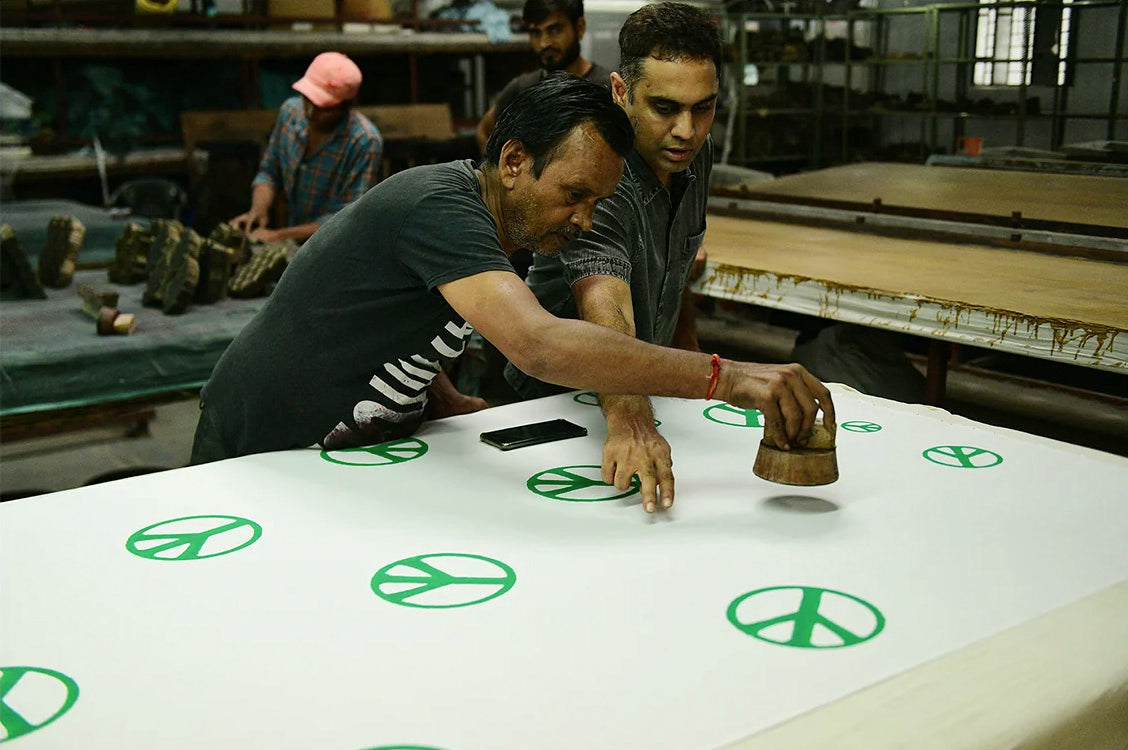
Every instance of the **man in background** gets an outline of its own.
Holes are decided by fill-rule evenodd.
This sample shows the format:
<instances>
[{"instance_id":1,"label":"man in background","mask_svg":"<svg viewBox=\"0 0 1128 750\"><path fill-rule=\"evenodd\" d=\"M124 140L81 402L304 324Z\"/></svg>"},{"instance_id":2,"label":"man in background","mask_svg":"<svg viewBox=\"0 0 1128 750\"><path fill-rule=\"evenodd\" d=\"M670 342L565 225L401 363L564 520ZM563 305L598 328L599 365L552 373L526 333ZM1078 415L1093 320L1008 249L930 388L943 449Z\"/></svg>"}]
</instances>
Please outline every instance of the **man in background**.
<instances>
[{"instance_id":1,"label":"man in background","mask_svg":"<svg viewBox=\"0 0 1128 750\"><path fill-rule=\"evenodd\" d=\"M498 113L510 104L517 93L542 80L549 74L562 71L610 88L610 70L580 55L580 44L586 29L583 0L526 0L523 10L523 20L528 31L530 44L540 63L540 69L519 75L510 81L499 95L496 104L484 115L477 128L478 147L483 153L490 134L496 124Z\"/></svg>"},{"instance_id":2,"label":"man in background","mask_svg":"<svg viewBox=\"0 0 1128 750\"><path fill-rule=\"evenodd\" d=\"M353 108L362 79L361 72L352 60L336 51L317 55L302 78L291 86L302 95L284 101L252 187L251 209L230 221L235 227L262 241L292 240L301 243L344 206L358 198L374 184L382 150L382 139L376 126ZM270 212L279 193L285 197L289 219L285 227L270 228Z\"/></svg>"},{"instance_id":3,"label":"man in background","mask_svg":"<svg viewBox=\"0 0 1128 750\"><path fill-rule=\"evenodd\" d=\"M598 205L592 227L556 257L536 257L527 282L543 306L557 316L578 317L660 345L698 351L692 301L686 288L703 242L713 149L709 134L714 118L724 53L714 20L708 12L682 3L663 2L644 6L627 18L619 33L620 67L612 76L612 98L627 113L635 132L635 142L614 195ZM672 456L667 442L656 430L651 405L645 397L602 393L599 398L609 427L603 455L603 480L625 490L634 474L639 476L644 496L654 497L656 485L661 488L660 508L669 508L673 501ZM559 390L533 379L510 363L504 375L520 396L529 399Z\"/></svg>"}]
</instances>

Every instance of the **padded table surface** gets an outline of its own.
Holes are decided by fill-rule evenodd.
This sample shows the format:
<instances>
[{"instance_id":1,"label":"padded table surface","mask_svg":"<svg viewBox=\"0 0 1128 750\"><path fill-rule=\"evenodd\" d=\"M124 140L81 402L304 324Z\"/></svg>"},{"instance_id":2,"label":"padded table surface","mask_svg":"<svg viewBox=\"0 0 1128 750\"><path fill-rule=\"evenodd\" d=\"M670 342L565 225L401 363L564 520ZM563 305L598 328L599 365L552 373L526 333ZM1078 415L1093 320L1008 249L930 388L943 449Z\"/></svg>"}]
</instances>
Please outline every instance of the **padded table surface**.
<instances>
[{"instance_id":1,"label":"padded table surface","mask_svg":"<svg viewBox=\"0 0 1128 750\"><path fill-rule=\"evenodd\" d=\"M677 501L670 513L644 515L636 490L619 491L598 481L605 426L592 394L566 394L426 424L416 437L355 451L283 451L155 474L0 504L0 664L4 730L25 748L429 748L435 750L806 748L1035 748L1119 750L1128 739L1128 642L1121 636L1128 611L1128 460L835 388L841 478L832 485L802 488L771 484L750 473L762 422L759 413L701 401L655 399L655 411L676 458ZM589 437L503 452L479 442L479 432L558 417L589 427Z\"/></svg>"},{"instance_id":2,"label":"padded table surface","mask_svg":"<svg viewBox=\"0 0 1128 750\"><path fill-rule=\"evenodd\" d=\"M889 237L844 230L710 214L705 244L709 256L707 272L694 288L700 293L853 323L894 329L929 337L1121 372L1128 367L1128 265L977 245Z\"/></svg>"},{"instance_id":3,"label":"padded table surface","mask_svg":"<svg viewBox=\"0 0 1128 750\"><path fill-rule=\"evenodd\" d=\"M0 307L0 414L6 415L101 403L202 386L226 347L264 304L266 299L224 300L212 305L192 305L184 315L167 316L158 309L142 307L140 301L145 284L126 286L109 284L105 269L76 272L74 282L65 289L49 289L47 300L5 301ZM93 319L82 313L76 285L80 282L119 292L119 311L137 314L137 329L129 336L97 336Z\"/></svg>"},{"instance_id":4,"label":"padded table surface","mask_svg":"<svg viewBox=\"0 0 1128 750\"><path fill-rule=\"evenodd\" d=\"M754 197L815 205L847 207L872 207L876 200L885 208L923 215L986 217L1009 222L1017 211L1024 220L1059 224L1111 228L1113 236L1128 237L1128 179L1098 176L980 170L888 163L862 163L835 167L787 176L753 186L749 192Z\"/></svg>"},{"instance_id":5,"label":"padded table surface","mask_svg":"<svg viewBox=\"0 0 1128 750\"><path fill-rule=\"evenodd\" d=\"M112 215L109 209L67 200L44 200L6 201L0 204L0 221L11 224L34 268L46 240L48 223L53 216L73 215L83 223L86 231L77 261L78 266L107 266L114 260L115 243L129 222L136 222L147 228L149 220L145 218Z\"/></svg>"}]
</instances>

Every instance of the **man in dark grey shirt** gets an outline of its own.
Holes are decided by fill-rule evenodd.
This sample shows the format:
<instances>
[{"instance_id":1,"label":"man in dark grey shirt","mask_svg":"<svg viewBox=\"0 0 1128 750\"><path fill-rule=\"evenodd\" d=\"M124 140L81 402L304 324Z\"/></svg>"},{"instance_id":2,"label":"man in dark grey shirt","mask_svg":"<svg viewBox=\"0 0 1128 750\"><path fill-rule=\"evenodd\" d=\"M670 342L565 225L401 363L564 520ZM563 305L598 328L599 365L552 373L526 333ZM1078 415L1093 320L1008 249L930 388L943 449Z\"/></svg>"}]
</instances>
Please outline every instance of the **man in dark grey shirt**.
<instances>
[{"instance_id":1,"label":"man in dark grey shirt","mask_svg":"<svg viewBox=\"0 0 1128 750\"><path fill-rule=\"evenodd\" d=\"M332 218L304 245L262 310L223 354L204 390L191 461L197 463L316 444L337 449L377 443L409 435L418 428L428 397L443 399L457 411L469 408L442 373L441 360L456 356L474 328L521 368L544 380L578 388L690 398L716 397L745 408L761 409L781 448L804 445L821 406L828 430L835 428L830 392L802 368L727 361L702 354L652 346L602 326L551 316L514 272L506 259L519 247L554 255L590 225L597 200L613 194L632 140L628 119L598 85L561 75L523 91L500 118L480 166L468 161L419 167L388 178Z\"/></svg>"},{"instance_id":2,"label":"man in dark grey shirt","mask_svg":"<svg viewBox=\"0 0 1128 750\"><path fill-rule=\"evenodd\" d=\"M645 6L628 17L619 34L620 71L612 74L612 97L629 115L635 131L635 144L615 194L598 205L592 227L555 258L537 256L528 277L529 286L549 312L595 322L660 345L698 350L686 286L706 229L705 212L713 158L712 143L708 135L714 119L723 50L711 15L686 4L665 2ZM603 458L603 480L624 489L636 473L645 488L661 487L661 508L673 503L672 459L667 441L656 431L652 409L645 398L601 393L600 399L609 427ZM506 368L505 377L520 395L527 398L552 392L553 388L530 378L511 363Z\"/></svg>"},{"instance_id":3,"label":"man in dark grey shirt","mask_svg":"<svg viewBox=\"0 0 1128 750\"><path fill-rule=\"evenodd\" d=\"M610 70L583 57L580 52L580 44L586 29L583 0L526 0L523 10L523 20L528 31L530 44L541 65L540 69L516 76L501 91L495 104L483 117L476 130L479 148L484 150L499 113L507 107L518 93L540 81L550 74L560 71L586 79L605 87L610 88Z\"/></svg>"}]
</instances>

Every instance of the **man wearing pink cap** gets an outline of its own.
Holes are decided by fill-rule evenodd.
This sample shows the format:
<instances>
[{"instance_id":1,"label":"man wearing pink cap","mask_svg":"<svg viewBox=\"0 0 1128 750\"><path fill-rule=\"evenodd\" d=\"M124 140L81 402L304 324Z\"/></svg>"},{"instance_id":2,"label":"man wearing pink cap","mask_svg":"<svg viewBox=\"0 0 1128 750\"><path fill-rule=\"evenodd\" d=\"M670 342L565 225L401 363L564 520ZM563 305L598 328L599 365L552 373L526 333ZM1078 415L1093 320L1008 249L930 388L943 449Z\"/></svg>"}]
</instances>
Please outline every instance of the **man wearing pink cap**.
<instances>
[{"instance_id":1,"label":"man wearing pink cap","mask_svg":"<svg viewBox=\"0 0 1128 750\"><path fill-rule=\"evenodd\" d=\"M345 205L357 199L374 183L382 149L382 139L376 126L352 107L362 80L360 69L345 54L327 52L316 56L303 77L291 86L303 96L284 101L252 187L252 204L250 210L230 220L234 226L265 242L292 239L301 243ZM285 197L289 212L288 226L269 229L269 211L280 191Z\"/></svg>"}]
</instances>

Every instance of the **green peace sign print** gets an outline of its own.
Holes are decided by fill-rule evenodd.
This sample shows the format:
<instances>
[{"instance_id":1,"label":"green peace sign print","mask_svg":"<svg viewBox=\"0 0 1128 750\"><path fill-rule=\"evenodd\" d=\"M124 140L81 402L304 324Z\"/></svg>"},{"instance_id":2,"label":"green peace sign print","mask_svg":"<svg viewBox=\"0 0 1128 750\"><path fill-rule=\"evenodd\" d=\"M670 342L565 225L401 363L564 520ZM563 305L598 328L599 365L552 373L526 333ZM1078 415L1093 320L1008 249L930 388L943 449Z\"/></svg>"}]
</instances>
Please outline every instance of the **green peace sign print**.
<instances>
[{"instance_id":1,"label":"green peace sign print","mask_svg":"<svg viewBox=\"0 0 1128 750\"><path fill-rule=\"evenodd\" d=\"M428 444L417 438L407 438L385 442L378 445L331 451L322 449L321 456L324 460L337 464L351 466L383 466L407 462L421 457L428 452Z\"/></svg>"},{"instance_id":2,"label":"green peace sign print","mask_svg":"<svg viewBox=\"0 0 1128 750\"><path fill-rule=\"evenodd\" d=\"M843 429L851 432L864 433L870 433L880 431L883 427L877 423L866 421L856 421L845 422L839 425Z\"/></svg>"},{"instance_id":3,"label":"green peace sign print","mask_svg":"<svg viewBox=\"0 0 1128 750\"><path fill-rule=\"evenodd\" d=\"M753 409L741 409L722 402L708 407L702 412L705 418L716 423L744 428L764 428L762 411Z\"/></svg>"},{"instance_id":4,"label":"green peace sign print","mask_svg":"<svg viewBox=\"0 0 1128 750\"><path fill-rule=\"evenodd\" d=\"M479 555L456 553L433 553L406 558L390 563L377 571L371 580L371 588L377 596L391 603L403 606L423 608L454 608L481 603L500 596L509 590L516 581L516 574L511 567L500 561Z\"/></svg>"},{"instance_id":5,"label":"green peace sign print","mask_svg":"<svg viewBox=\"0 0 1128 750\"><path fill-rule=\"evenodd\" d=\"M128 551L140 557L157 560L192 560L210 558L239 550L253 543L261 536L262 530L258 524L248 519L225 515L200 515L178 518L153 524L136 532L127 539L126 546Z\"/></svg>"},{"instance_id":6,"label":"green peace sign print","mask_svg":"<svg viewBox=\"0 0 1128 750\"><path fill-rule=\"evenodd\" d=\"M8 741L42 728L59 718L69 710L78 699L79 689L75 681L63 673L44 668L20 666L0 666L0 742Z\"/></svg>"},{"instance_id":7,"label":"green peace sign print","mask_svg":"<svg viewBox=\"0 0 1128 750\"><path fill-rule=\"evenodd\" d=\"M410 745L386 745L366 749L369 750L441 750L432 746Z\"/></svg>"},{"instance_id":8,"label":"green peace sign print","mask_svg":"<svg viewBox=\"0 0 1128 750\"><path fill-rule=\"evenodd\" d=\"M800 648L827 649L853 646L873 638L883 630L886 620L879 610L867 602L852 595L828 589L800 586L781 586L755 590L739 597L728 606L727 617L732 624L747 635L774 644Z\"/></svg>"},{"instance_id":9,"label":"green peace sign print","mask_svg":"<svg viewBox=\"0 0 1128 750\"><path fill-rule=\"evenodd\" d=\"M578 403L591 406L599 406L599 401L598 396L595 392L589 391L577 393L573 398L573 400Z\"/></svg>"},{"instance_id":10,"label":"green peace sign print","mask_svg":"<svg viewBox=\"0 0 1128 750\"><path fill-rule=\"evenodd\" d=\"M1003 462L1002 456L992 451L974 446L945 445L929 448L922 452L922 456L931 462L945 466L959 468L986 468L995 466Z\"/></svg>"},{"instance_id":11,"label":"green peace sign print","mask_svg":"<svg viewBox=\"0 0 1128 750\"><path fill-rule=\"evenodd\" d=\"M610 484L603 482L601 476L601 467L597 465L575 465L547 469L534 475L527 480L527 488L534 493L550 499L572 502L598 502L619 499L638 493L640 489L640 481L637 475L632 476L629 488L622 492Z\"/></svg>"}]
</instances>

